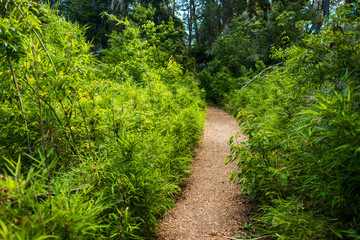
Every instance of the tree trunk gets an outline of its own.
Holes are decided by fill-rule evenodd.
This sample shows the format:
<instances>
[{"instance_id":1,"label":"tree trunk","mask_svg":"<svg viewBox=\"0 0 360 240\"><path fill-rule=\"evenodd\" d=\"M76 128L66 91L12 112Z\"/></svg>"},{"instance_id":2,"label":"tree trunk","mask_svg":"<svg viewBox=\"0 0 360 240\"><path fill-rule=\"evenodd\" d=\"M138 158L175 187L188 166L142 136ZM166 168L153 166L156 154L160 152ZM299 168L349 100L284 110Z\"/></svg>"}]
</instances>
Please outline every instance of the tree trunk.
<instances>
[{"instance_id":1,"label":"tree trunk","mask_svg":"<svg viewBox=\"0 0 360 240\"><path fill-rule=\"evenodd\" d=\"M323 11L323 15L324 17L328 17L330 13L330 0L323 0L322 3L322 5L321 10Z\"/></svg>"},{"instance_id":2,"label":"tree trunk","mask_svg":"<svg viewBox=\"0 0 360 240\"><path fill-rule=\"evenodd\" d=\"M194 27L195 35L195 41L196 39L195 43L199 43L199 38L198 27L197 22L196 11L196 7L195 0L192 0L193 2L192 10L193 14Z\"/></svg>"},{"instance_id":3,"label":"tree trunk","mask_svg":"<svg viewBox=\"0 0 360 240\"><path fill-rule=\"evenodd\" d=\"M188 37L189 50L192 46L192 37L193 39L192 32L193 32L192 27L193 21L192 23L193 19L193 15L192 6L194 0L190 0L189 3L189 8L188 23L189 39Z\"/></svg>"}]
</instances>

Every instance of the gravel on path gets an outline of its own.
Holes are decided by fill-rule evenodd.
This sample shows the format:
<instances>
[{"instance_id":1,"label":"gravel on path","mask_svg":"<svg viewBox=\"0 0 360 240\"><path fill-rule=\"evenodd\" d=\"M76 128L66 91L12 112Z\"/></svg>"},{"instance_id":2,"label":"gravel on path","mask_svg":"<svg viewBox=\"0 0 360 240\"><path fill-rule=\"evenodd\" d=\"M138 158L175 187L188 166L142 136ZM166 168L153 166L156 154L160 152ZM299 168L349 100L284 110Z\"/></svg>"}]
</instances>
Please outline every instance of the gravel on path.
<instances>
[{"instance_id":1,"label":"gravel on path","mask_svg":"<svg viewBox=\"0 0 360 240\"><path fill-rule=\"evenodd\" d=\"M239 131L239 127L235 119L222 110L212 107L207 107L207 118L205 129L193 164L191 168L191 174L181 194L177 200L176 206L168 212L160 222L160 226L157 230L158 240L203 239L230 239L235 235L244 234L248 233L243 228L244 223L250 221L251 214L254 210L253 204L245 194L241 194L239 186L230 182L228 177L231 172L237 170L236 162L225 166L224 162L226 158L230 153L230 147L228 144L231 135Z\"/></svg>"}]
</instances>

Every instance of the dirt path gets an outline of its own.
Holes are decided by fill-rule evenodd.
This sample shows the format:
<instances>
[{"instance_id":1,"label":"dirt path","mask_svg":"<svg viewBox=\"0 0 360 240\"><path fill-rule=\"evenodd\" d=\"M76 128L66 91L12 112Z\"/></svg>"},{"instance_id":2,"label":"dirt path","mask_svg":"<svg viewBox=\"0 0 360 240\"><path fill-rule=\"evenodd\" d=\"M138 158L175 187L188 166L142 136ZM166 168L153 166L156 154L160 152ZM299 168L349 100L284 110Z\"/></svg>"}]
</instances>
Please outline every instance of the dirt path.
<instances>
[{"instance_id":1,"label":"dirt path","mask_svg":"<svg viewBox=\"0 0 360 240\"><path fill-rule=\"evenodd\" d=\"M180 197L176 202L177 206L169 211L161 221L161 228L158 228L159 239L173 240L186 239L228 239L237 234L244 234L245 232L242 228L244 222L249 220L252 209L249 199L245 195L239 194L240 190L238 186L229 182L228 176L231 171L237 169L236 164L228 165L224 166L224 160L229 154L230 148L227 143L231 135L238 131L239 127L234 118L223 111L213 107L207 107L207 122L195 160L192 166L191 172L192 172Z\"/></svg>"}]
</instances>

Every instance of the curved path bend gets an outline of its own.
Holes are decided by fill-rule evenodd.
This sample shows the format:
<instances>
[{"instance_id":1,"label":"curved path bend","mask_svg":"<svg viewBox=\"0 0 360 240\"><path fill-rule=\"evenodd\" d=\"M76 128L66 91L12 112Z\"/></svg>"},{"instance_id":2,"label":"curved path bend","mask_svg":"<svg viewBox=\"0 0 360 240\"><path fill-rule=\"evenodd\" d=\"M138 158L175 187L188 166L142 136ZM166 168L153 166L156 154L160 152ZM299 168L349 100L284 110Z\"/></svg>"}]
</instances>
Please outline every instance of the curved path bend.
<instances>
[{"instance_id":1,"label":"curved path bend","mask_svg":"<svg viewBox=\"0 0 360 240\"><path fill-rule=\"evenodd\" d=\"M235 119L222 110L212 107L207 107L207 118L205 129L191 169L191 174L185 185L183 190L176 202L176 206L168 212L160 222L160 226L157 230L158 240L179 240L184 239L189 240L194 239L198 240L217 239L233 239L233 235L246 234L246 231L242 227L245 221L249 222L253 208L251 202L244 194L240 194L239 186L230 182L228 177L231 172L237 169L236 163L224 165L225 158L230 154L230 148L228 142L232 134L239 132L239 127Z\"/></svg>"}]
</instances>

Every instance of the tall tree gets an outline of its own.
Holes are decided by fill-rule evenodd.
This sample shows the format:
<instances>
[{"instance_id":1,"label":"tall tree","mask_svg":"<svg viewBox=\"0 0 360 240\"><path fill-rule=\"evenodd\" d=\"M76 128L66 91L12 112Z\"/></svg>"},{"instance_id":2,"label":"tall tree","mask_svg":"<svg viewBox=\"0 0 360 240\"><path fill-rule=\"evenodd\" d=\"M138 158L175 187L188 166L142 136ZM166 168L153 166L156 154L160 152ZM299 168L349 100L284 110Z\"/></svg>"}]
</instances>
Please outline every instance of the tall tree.
<instances>
[{"instance_id":1,"label":"tall tree","mask_svg":"<svg viewBox=\"0 0 360 240\"><path fill-rule=\"evenodd\" d=\"M198 22L197 11L196 13L197 8L197 4L195 0L189 0L187 8L187 14L188 38L188 44L189 50L192 46L192 44L194 37L195 39L195 44L199 42Z\"/></svg>"}]
</instances>

